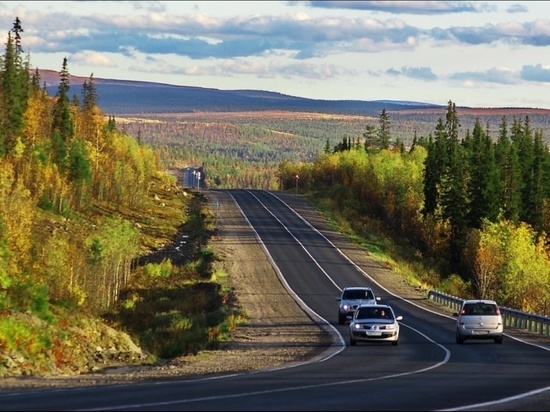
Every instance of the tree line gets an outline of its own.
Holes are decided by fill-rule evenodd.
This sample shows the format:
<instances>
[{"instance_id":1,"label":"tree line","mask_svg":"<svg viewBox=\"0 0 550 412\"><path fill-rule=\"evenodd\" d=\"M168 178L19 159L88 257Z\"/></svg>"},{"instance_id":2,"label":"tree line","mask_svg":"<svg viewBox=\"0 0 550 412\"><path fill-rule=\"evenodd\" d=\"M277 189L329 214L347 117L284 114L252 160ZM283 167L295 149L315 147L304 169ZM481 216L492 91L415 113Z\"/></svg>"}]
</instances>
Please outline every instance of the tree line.
<instances>
[{"instance_id":1,"label":"tree line","mask_svg":"<svg viewBox=\"0 0 550 412\"><path fill-rule=\"evenodd\" d=\"M141 145L133 138L119 131L114 117L107 117L98 106L93 74L84 82L81 96L70 96L70 76L66 57L62 62L56 96L49 96L37 70L31 69L30 56L24 54L21 39L23 28L18 17L8 34L4 52L0 59L0 311L25 310L51 301L77 305L92 311L101 311L111 306L130 277L132 260L139 250L139 229L118 212L125 210L142 211L148 208L148 196L151 185L158 181L160 166L157 155L150 147Z\"/></svg>"},{"instance_id":2,"label":"tree line","mask_svg":"<svg viewBox=\"0 0 550 412\"><path fill-rule=\"evenodd\" d=\"M282 162L278 170L286 187L292 187L298 174L301 190L313 190L318 196L331 199L341 211L347 215L359 231L376 220L383 222L395 236L406 238L409 245L415 245L418 255L433 268L434 272L423 276L442 277L431 284L447 285L450 291L474 297L498 299L503 305L545 314L550 300L550 270L548 233L550 226L550 155L541 131L532 129L529 118L513 119L510 127L505 117L501 118L496 138L492 138L490 125L476 121L473 128L462 133L459 116L454 102L449 101L444 119L440 117L433 132L421 137L414 136L409 147L391 137L391 120L386 112L381 114L379 127L367 127L362 142L346 138L331 150L327 143L325 150L314 162Z\"/></svg>"}]
</instances>

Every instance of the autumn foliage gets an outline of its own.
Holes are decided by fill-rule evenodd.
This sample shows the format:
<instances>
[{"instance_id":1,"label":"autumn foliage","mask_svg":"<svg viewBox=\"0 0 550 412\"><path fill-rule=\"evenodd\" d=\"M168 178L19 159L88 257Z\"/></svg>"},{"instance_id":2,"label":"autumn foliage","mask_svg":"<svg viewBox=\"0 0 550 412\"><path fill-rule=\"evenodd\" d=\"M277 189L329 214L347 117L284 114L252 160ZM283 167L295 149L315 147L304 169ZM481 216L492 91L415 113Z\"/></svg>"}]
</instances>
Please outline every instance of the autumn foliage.
<instances>
[{"instance_id":1,"label":"autumn foliage","mask_svg":"<svg viewBox=\"0 0 550 412\"><path fill-rule=\"evenodd\" d=\"M0 67L0 311L26 311L43 302L55 302L78 306L93 312L100 312L110 307L130 278L132 260L139 251L139 228L123 214L136 214L150 208L150 187L162 181L157 155L150 147L141 145L133 138L119 131L114 117L107 118L97 105L93 75L85 81L82 96L71 96L67 63L64 58L59 75L59 87L56 96L50 96L40 85L38 70L32 70L29 61L24 58L20 35L23 30L18 18L9 34Z\"/></svg>"},{"instance_id":2,"label":"autumn foliage","mask_svg":"<svg viewBox=\"0 0 550 412\"><path fill-rule=\"evenodd\" d=\"M405 259L424 283L463 298L495 298L504 306L542 314L550 313L550 269L548 232L550 228L550 155L540 130L532 130L528 116L523 120L514 119L509 127L506 119L502 117L497 138L491 139L488 126L482 126L479 120L462 137L456 106L450 101L445 122L441 118L429 135L413 139L413 144L405 148L393 139L388 147L376 139L376 130L366 131L370 138L359 144L349 139L320 155L312 162L281 162L278 172L285 187L292 187L298 175L300 193L311 193L314 201L330 210L339 222L346 222L350 231L360 238L368 238L372 232L389 236L402 246L401 252L407 249Z\"/></svg>"}]
</instances>

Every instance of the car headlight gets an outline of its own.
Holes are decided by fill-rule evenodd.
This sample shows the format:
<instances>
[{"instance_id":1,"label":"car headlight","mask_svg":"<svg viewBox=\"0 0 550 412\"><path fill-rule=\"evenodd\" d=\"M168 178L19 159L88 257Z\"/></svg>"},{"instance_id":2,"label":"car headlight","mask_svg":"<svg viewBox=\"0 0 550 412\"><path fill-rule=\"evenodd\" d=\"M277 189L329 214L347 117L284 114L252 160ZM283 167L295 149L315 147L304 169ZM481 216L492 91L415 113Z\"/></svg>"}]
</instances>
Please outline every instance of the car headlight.
<instances>
[{"instance_id":1,"label":"car headlight","mask_svg":"<svg viewBox=\"0 0 550 412\"><path fill-rule=\"evenodd\" d=\"M353 328L356 329L360 329L364 326L360 325L362 324L357 323L353 324Z\"/></svg>"},{"instance_id":2,"label":"car headlight","mask_svg":"<svg viewBox=\"0 0 550 412\"><path fill-rule=\"evenodd\" d=\"M342 307L343 310L345 311L349 311L351 308L351 306L346 304L345 303Z\"/></svg>"},{"instance_id":3,"label":"car headlight","mask_svg":"<svg viewBox=\"0 0 550 412\"><path fill-rule=\"evenodd\" d=\"M395 324L389 324L391 325L387 325L386 328L388 330L393 330L397 329L397 325Z\"/></svg>"}]
</instances>

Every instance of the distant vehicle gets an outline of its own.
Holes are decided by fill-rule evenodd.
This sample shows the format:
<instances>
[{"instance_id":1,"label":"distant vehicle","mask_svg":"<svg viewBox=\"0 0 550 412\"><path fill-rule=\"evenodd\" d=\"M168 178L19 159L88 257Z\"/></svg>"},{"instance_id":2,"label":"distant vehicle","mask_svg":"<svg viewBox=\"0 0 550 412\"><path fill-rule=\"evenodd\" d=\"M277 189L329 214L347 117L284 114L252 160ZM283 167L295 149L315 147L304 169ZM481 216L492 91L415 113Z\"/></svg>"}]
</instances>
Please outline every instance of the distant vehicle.
<instances>
[{"instance_id":1,"label":"distant vehicle","mask_svg":"<svg viewBox=\"0 0 550 412\"><path fill-rule=\"evenodd\" d=\"M355 346L359 342L391 342L392 346L397 346L399 342L399 333L400 329L399 322L404 318L401 316L395 316L393 309L387 305L375 304L377 305L367 305L358 307L355 312L349 327L349 342L351 346Z\"/></svg>"},{"instance_id":2,"label":"distant vehicle","mask_svg":"<svg viewBox=\"0 0 550 412\"><path fill-rule=\"evenodd\" d=\"M370 287L347 287L342 290L341 296L336 299L340 302L338 312L338 323L341 325L345 324L349 316L351 318L357 308L362 305L375 304L381 299L376 296Z\"/></svg>"},{"instance_id":3,"label":"distant vehicle","mask_svg":"<svg viewBox=\"0 0 550 412\"><path fill-rule=\"evenodd\" d=\"M492 300L464 300L461 306L460 312L452 314L457 317L456 332L456 343L461 344L467 340L492 339L496 343L501 344L503 341L503 332L504 327L501 312L496 302Z\"/></svg>"}]
</instances>

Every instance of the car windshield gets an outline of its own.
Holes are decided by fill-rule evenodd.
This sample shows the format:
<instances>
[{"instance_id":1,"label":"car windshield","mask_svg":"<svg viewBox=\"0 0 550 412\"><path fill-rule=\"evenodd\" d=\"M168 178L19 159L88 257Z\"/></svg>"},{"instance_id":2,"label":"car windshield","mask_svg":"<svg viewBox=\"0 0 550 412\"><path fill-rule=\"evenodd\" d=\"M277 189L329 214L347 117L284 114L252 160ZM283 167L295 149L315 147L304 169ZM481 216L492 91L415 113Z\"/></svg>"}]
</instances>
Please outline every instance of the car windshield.
<instances>
[{"instance_id":1,"label":"car windshield","mask_svg":"<svg viewBox=\"0 0 550 412\"><path fill-rule=\"evenodd\" d=\"M373 294L371 290L346 290L343 295L343 299L348 300L355 300L366 299L373 300L374 298Z\"/></svg>"},{"instance_id":2,"label":"car windshield","mask_svg":"<svg viewBox=\"0 0 550 412\"><path fill-rule=\"evenodd\" d=\"M356 316L356 319L370 319L374 318L387 319L393 319L393 316L390 310L386 308L363 307L358 309Z\"/></svg>"},{"instance_id":3,"label":"car windshield","mask_svg":"<svg viewBox=\"0 0 550 412\"><path fill-rule=\"evenodd\" d=\"M474 304L465 304L461 314L466 315L498 315L498 310L495 304L480 303L476 303Z\"/></svg>"}]
</instances>

